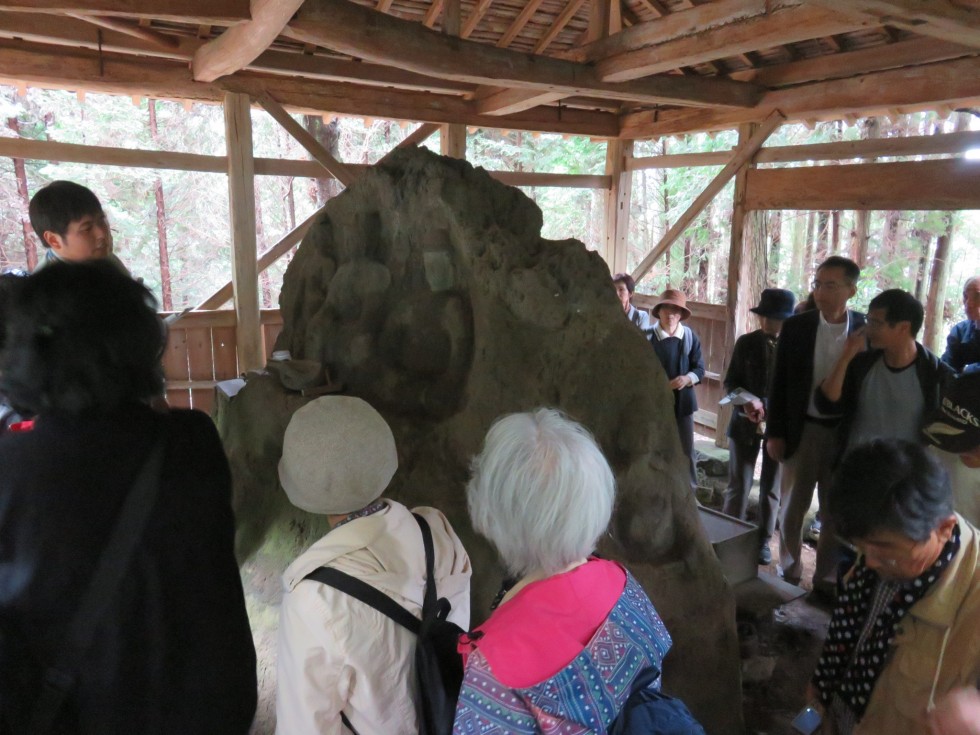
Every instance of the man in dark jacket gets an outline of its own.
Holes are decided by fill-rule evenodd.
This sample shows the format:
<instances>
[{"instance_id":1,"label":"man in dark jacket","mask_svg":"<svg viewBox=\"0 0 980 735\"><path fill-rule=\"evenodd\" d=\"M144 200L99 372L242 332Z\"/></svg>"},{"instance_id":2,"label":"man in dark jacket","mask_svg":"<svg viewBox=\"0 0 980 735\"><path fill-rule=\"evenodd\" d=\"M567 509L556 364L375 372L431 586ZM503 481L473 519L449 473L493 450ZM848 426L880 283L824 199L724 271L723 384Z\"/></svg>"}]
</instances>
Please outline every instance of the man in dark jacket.
<instances>
[{"instance_id":1,"label":"man in dark jacket","mask_svg":"<svg viewBox=\"0 0 980 735\"><path fill-rule=\"evenodd\" d=\"M947 338L947 346L942 358L943 362L949 365L956 371L962 373L980 372L980 276L973 276L966 281L963 291L963 302L966 319L954 326Z\"/></svg>"},{"instance_id":2,"label":"man in dark jacket","mask_svg":"<svg viewBox=\"0 0 980 735\"><path fill-rule=\"evenodd\" d=\"M723 512L744 520L765 424L768 388L775 357L777 341L783 322L793 314L795 296L791 291L780 289L765 289L762 293L759 305L749 310L759 315L762 328L741 336L736 342L724 383L726 390L731 392L741 388L757 397L751 402L736 408L732 415L727 434L729 438L729 484L725 492ZM774 530L779 501L780 464L764 453L760 479L759 504L759 564L770 564L772 559L768 543Z\"/></svg>"},{"instance_id":3,"label":"man in dark jacket","mask_svg":"<svg viewBox=\"0 0 980 735\"><path fill-rule=\"evenodd\" d=\"M860 270L854 261L833 255L821 264L811 285L817 309L790 318L784 323L778 346L769 398L766 448L770 457L783 463L780 508L780 566L784 579L797 584L802 576L802 526L816 486L820 497L828 491L836 448L836 428L841 415L822 413L814 403L814 391L829 373L842 352L848 335L864 325L864 315L847 310L847 302L855 293ZM814 578L834 585L837 560L836 544L827 532L820 534Z\"/></svg>"},{"instance_id":4,"label":"man in dark jacket","mask_svg":"<svg viewBox=\"0 0 980 735\"><path fill-rule=\"evenodd\" d=\"M828 413L840 412L842 418L838 431L838 460L850 449L878 438L891 438L918 442L924 415L938 407L941 378L952 370L915 339L924 319L923 306L913 295L898 289L888 289L870 301L866 328L849 336L843 353L831 372L818 389L815 396L818 409ZM865 351L865 331L871 350Z\"/></svg>"}]
</instances>

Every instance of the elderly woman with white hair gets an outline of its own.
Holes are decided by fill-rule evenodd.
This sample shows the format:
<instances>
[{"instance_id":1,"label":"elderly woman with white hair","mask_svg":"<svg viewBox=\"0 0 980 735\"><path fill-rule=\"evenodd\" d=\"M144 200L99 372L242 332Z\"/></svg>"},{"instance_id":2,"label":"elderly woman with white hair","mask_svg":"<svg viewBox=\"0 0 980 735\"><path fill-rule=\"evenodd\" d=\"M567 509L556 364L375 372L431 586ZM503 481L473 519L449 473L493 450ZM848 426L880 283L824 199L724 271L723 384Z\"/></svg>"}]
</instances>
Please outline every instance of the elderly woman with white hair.
<instances>
[{"instance_id":1,"label":"elderly woman with white hair","mask_svg":"<svg viewBox=\"0 0 980 735\"><path fill-rule=\"evenodd\" d=\"M619 564L592 555L611 518L615 494L614 476L598 445L586 429L555 410L541 409L502 417L489 430L482 453L473 460L473 476L467 489L469 511L475 529L495 545L508 571L519 580L503 595L488 621L461 639L460 649L465 658L465 674L456 712L454 734L490 732L525 733L556 732L605 733L624 705L639 677L656 672L651 688L659 689L661 662L672 642L657 612L636 580Z\"/></svg>"}]
</instances>

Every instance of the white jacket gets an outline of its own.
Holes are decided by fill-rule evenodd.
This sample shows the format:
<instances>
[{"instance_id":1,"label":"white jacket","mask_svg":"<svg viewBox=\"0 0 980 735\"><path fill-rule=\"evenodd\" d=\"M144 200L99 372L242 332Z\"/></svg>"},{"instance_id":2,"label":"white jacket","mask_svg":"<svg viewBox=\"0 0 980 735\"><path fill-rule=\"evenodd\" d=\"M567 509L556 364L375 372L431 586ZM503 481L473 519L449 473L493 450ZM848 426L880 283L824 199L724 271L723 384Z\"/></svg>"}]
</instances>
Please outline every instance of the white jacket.
<instances>
[{"instance_id":1,"label":"white jacket","mask_svg":"<svg viewBox=\"0 0 980 735\"><path fill-rule=\"evenodd\" d=\"M399 503L385 499L386 509L335 528L294 561L283 574L285 592L280 613L277 706L277 733L285 735L346 733L339 716L342 710L360 735L413 735L418 732L414 664L416 636L371 607L331 587L303 577L323 565L339 569L379 589L420 618L425 582L425 560L421 532L409 509ZM430 523L434 542L437 595L448 598L453 608L448 618L466 630L469 626L469 588L471 569L467 553L442 512L425 507L414 509Z\"/></svg>"}]
</instances>

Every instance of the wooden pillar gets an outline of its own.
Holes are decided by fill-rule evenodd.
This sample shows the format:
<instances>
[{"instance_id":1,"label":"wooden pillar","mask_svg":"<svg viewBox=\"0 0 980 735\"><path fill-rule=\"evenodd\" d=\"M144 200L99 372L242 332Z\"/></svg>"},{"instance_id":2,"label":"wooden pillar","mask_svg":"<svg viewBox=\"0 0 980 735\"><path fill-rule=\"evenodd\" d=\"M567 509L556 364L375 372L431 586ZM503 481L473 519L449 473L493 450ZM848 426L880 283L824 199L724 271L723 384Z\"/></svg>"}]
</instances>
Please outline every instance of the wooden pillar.
<instances>
[{"instance_id":1,"label":"wooden pillar","mask_svg":"<svg viewBox=\"0 0 980 735\"><path fill-rule=\"evenodd\" d=\"M237 321L237 344L239 368L241 372L262 367L266 362L262 347L259 307L252 131L250 115L250 98L247 94L227 93L224 100L229 191L229 203L232 239L233 298Z\"/></svg>"},{"instance_id":2,"label":"wooden pillar","mask_svg":"<svg viewBox=\"0 0 980 735\"><path fill-rule=\"evenodd\" d=\"M766 214L761 211L747 211L745 207L746 182L749 170L756 164L750 161L738 171L735 178L734 197L729 258L727 298L728 314L727 346L732 346L736 337L753 327L754 317L748 310L758 301L767 279ZM744 124L739 127L739 139L740 145L752 137L758 126L751 124Z\"/></svg>"},{"instance_id":3,"label":"wooden pillar","mask_svg":"<svg viewBox=\"0 0 980 735\"><path fill-rule=\"evenodd\" d=\"M628 239L631 196L632 172L626 165L627 158L632 158L634 142L615 139L607 141L605 173L611 177L611 186L607 193L607 200L605 210L605 227L603 256L613 274L627 272L628 262Z\"/></svg>"},{"instance_id":4,"label":"wooden pillar","mask_svg":"<svg viewBox=\"0 0 980 735\"><path fill-rule=\"evenodd\" d=\"M465 124L447 124L442 128L440 139L442 155L466 160L466 136L467 132ZM442 30L444 34L459 37L461 28L461 5L460 0L445 0L443 11L443 19Z\"/></svg>"}]
</instances>

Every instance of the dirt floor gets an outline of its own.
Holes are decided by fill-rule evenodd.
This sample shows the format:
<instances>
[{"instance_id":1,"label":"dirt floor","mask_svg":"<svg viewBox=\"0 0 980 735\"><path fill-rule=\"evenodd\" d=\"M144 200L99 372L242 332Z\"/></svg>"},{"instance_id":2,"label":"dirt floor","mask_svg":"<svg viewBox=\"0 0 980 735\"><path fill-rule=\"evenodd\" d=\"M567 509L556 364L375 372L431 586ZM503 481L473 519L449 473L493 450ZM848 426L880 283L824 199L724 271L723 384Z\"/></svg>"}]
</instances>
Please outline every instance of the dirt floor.
<instances>
[{"instance_id":1,"label":"dirt floor","mask_svg":"<svg viewBox=\"0 0 980 735\"><path fill-rule=\"evenodd\" d=\"M818 659L830 616L830 607L812 602L809 594L774 608L769 608L767 600L739 595L737 617L742 660L743 708L747 733L777 735L794 733L789 723L805 705L805 691ZM808 564L805 580L812 574L814 551L810 546L804 546L804 559ZM760 574L776 575L775 565L760 568ZM778 552L773 541L773 552Z\"/></svg>"},{"instance_id":2,"label":"dirt floor","mask_svg":"<svg viewBox=\"0 0 980 735\"><path fill-rule=\"evenodd\" d=\"M753 585L747 589L736 590L738 629L742 662L743 711L747 733L754 735L793 735L794 731L790 724L795 715L806 705L805 694L808 683L816 665L829 622L830 609L827 604L811 599L811 581L815 560L815 549L810 541L803 546L804 575L801 585L804 595L785 603L763 585ZM728 480L711 476L704 478L713 492L701 501L717 511L721 506L721 492ZM769 542L774 561L771 565L759 567L759 576L777 577L778 540ZM746 520L753 523L757 522L758 505L753 495Z\"/></svg>"}]
</instances>

